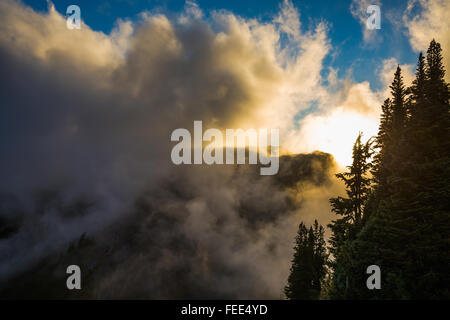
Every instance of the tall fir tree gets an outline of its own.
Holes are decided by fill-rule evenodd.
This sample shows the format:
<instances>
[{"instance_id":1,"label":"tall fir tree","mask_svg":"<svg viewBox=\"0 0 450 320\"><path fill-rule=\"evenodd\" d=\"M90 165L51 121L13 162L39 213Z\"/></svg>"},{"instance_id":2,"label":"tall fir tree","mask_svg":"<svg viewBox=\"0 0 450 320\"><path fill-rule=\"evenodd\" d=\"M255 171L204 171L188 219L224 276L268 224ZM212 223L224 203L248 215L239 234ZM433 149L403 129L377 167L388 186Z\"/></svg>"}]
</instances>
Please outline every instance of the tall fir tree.
<instances>
[{"instance_id":1,"label":"tall fir tree","mask_svg":"<svg viewBox=\"0 0 450 320\"><path fill-rule=\"evenodd\" d=\"M410 120L404 135L398 144L395 156L403 161L396 164L398 166L392 174L391 181L395 182L396 187L392 189L392 193L389 198L383 199L385 211L389 220L386 229L397 240L391 247L401 252L396 255L395 263L389 262L397 267L396 274L400 275L402 285L403 297L414 298L434 298L448 296L449 281L445 266L449 264L449 256L444 252L450 252L449 239L450 229L450 190L449 186L450 180L449 169L450 151L448 86L444 79L445 71L443 67L440 44L433 40L429 45L425 62L420 55L415 78L411 91L411 99Z\"/></svg>"},{"instance_id":2,"label":"tall fir tree","mask_svg":"<svg viewBox=\"0 0 450 320\"><path fill-rule=\"evenodd\" d=\"M327 255L324 237L324 228L315 220L314 225L308 229L302 221L299 226L294 249L294 256L292 262L291 271L288 279L288 283L284 290L287 298L291 300L305 300L318 299L321 291L321 285L326 273L326 269Z\"/></svg>"},{"instance_id":3,"label":"tall fir tree","mask_svg":"<svg viewBox=\"0 0 450 320\"><path fill-rule=\"evenodd\" d=\"M394 75L394 79L390 87L392 96L393 113L392 114L392 124L393 134L399 135L402 133L404 126L406 122L407 115L405 99L406 95L406 91L400 66L398 66Z\"/></svg>"},{"instance_id":4,"label":"tall fir tree","mask_svg":"<svg viewBox=\"0 0 450 320\"><path fill-rule=\"evenodd\" d=\"M409 177L414 188L411 193L410 205L418 226L417 230L420 234L416 241L417 244L415 250L417 261L410 270L417 281L410 287L414 297L432 297L437 298L450 297L450 276L447 270L450 263L450 200L450 118L449 87L445 80L445 71L442 60L442 50L440 44L433 39L428 47L424 71L424 82L423 86L424 102L417 105L418 111L414 116L413 122L419 123L415 128L414 148L410 157L414 164L414 169Z\"/></svg>"},{"instance_id":5,"label":"tall fir tree","mask_svg":"<svg viewBox=\"0 0 450 320\"><path fill-rule=\"evenodd\" d=\"M422 113L425 111L425 87L426 83L425 66L425 58L421 52L419 55L415 78L410 89L411 95L411 107L409 111L411 117L411 121L412 135L415 129L416 131L425 114Z\"/></svg>"},{"instance_id":6,"label":"tall fir tree","mask_svg":"<svg viewBox=\"0 0 450 320\"><path fill-rule=\"evenodd\" d=\"M351 166L348 166L348 172L340 173L335 176L343 181L346 187L347 197L338 197L330 199L332 210L335 214L342 217L332 221L329 226L332 232L330 240L330 251L334 259L330 263L333 273L333 288L331 292L332 298L349 298L349 287L353 281L352 262L349 258L349 244L354 240L361 229L365 220L363 216L365 205L370 195L370 190L371 178L368 176L371 168L369 160L372 157L371 140L364 144L361 140L362 135L360 132L353 147L353 162Z\"/></svg>"},{"instance_id":7,"label":"tall fir tree","mask_svg":"<svg viewBox=\"0 0 450 320\"><path fill-rule=\"evenodd\" d=\"M449 86L445 79L445 71L442 61L442 50L439 43L432 40L425 56L419 55L415 79L409 89L405 87L400 69L398 65L391 87L391 98L384 101L378 134L374 147L377 152L370 163L373 154L371 141L363 144L359 135L353 147L353 162L346 172L335 175L345 183L347 197L330 198L332 211L340 217L328 225L332 232L329 251L334 256L330 263L332 271L329 292L330 298L347 299L433 299L450 298L450 275L448 268L450 261L450 121ZM322 259L316 260L315 252L324 245L314 244L322 238L317 224L309 230L301 223L291 273L285 292L288 297L304 299L316 296L323 278ZM366 285L366 267L376 264L381 268L382 290L369 290Z\"/></svg>"},{"instance_id":8,"label":"tall fir tree","mask_svg":"<svg viewBox=\"0 0 450 320\"><path fill-rule=\"evenodd\" d=\"M314 265L313 282L313 289L314 295L321 295L322 288L324 279L327 274L327 269L328 255L325 241L324 236L325 231L323 226L319 225L317 220L315 220L312 230L313 230L314 246L314 252L313 261Z\"/></svg>"},{"instance_id":9,"label":"tall fir tree","mask_svg":"<svg viewBox=\"0 0 450 320\"><path fill-rule=\"evenodd\" d=\"M401 76L401 69L397 68L392 86L392 104L386 101L382 108L382 115L377 143L380 150L375 157L373 174L376 182L374 195L366 205L372 212L367 222L354 238L343 245L347 260L342 264L347 266L347 272L356 274L356 284L347 289L346 297L372 299L418 299L449 298L450 278L447 270L450 263L450 200L450 174L449 96L448 85L444 79L445 72L442 62L441 46L433 40L430 44L425 60L420 54L416 72L416 77L411 88L405 90ZM380 266L382 274L382 290L368 290L365 286L363 275L366 267L372 264Z\"/></svg>"},{"instance_id":10,"label":"tall fir tree","mask_svg":"<svg viewBox=\"0 0 450 320\"><path fill-rule=\"evenodd\" d=\"M390 150L392 145L391 139L392 125L392 116L393 118L392 103L389 98L384 101L382 106L382 110L378 134L375 140L374 149L379 150L374 156L372 164L372 172L374 183L379 186L387 184L387 178L389 175L389 169L385 164L392 162L389 158L390 154ZM380 192L382 190L377 190Z\"/></svg>"}]
</instances>

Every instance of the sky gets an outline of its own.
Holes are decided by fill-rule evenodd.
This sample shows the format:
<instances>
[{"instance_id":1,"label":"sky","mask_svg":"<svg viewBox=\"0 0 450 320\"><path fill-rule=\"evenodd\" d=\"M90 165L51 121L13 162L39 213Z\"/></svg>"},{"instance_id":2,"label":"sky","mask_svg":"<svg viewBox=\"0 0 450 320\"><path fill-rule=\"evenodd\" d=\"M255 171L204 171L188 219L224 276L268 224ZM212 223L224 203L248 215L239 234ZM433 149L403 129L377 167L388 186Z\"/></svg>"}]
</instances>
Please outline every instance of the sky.
<instances>
[{"instance_id":1,"label":"sky","mask_svg":"<svg viewBox=\"0 0 450 320\"><path fill-rule=\"evenodd\" d=\"M129 24L135 27L142 23L143 15L163 15L173 20L195 8L200 14L202 19L214 28L218 12L227 13L250 22L256 20L258 24L277 26L276 18L287 6L294 14L293 19L298 21L298 36L286 33L280 28L279 41L274 45L285 47L287 52L277 62L283 64L288 59L301 59L300 37L323 35L322 44L323 51L315 58L319 64L311 76L315 80L307 79L306 82L317 81L320 87L328 92L291 102L296 104L289 113L292 130L286 134L285 149L291 152L308 152L318 149L333 153L340 165L348 165L351 161L351 144L360 130L367 138L376 134L380 105L388 93L387 89L397 63L403 66L405 80L412 80L419 50L425 50L430 39L434 36L441 42L444 48L448 45L448 24L442 23L448 14L449 2L444 0L436 1L413 0L379 1L358 0L344 1L206 1L147 0L117 0L113 1L80 1L76 3L81 9L82 20L90 30L110 36L121 25ZM366 10L371 3L381 7L381 29L368 30L364 23L369 15ZM364 115L359 112L351 114L338 109L343 102L360 104L367 109ZM25 0L25 4L42 14L48 12L49 4L45 1ZM53 1L54 8L63 17L71 1ZM301 87L303 79L297 78L292 85ZM351 129L352 123L361 123L360 127ZM358 101L358 95L365 101ZM293 130L301 133L300 137Z\"/></svg>"},{"instance_id":2,"label":"sky","mask_svg":"<svg viewBox=\"0 0 450 320\"><path fill-rule=\"evenodd\" d=\"M324 226L333 219L328 199L344 191L333 175L352 162L352 146L359 132L367 139L377 134L381 105L387 97L395 69L400 65L406 85L412 82L417 57L434 37L442 45L445 68L450 69L450 0L369 1L175 1L30 1L2 0L0 4L0 143L2 150L0 161L0 221L12 221L14 234L0 244L0 282L79 238L83 233L98 235L111 225L120 228L109 237L99 237L98 241L116 241L116 234L136 233L139 250L129 252L126 240L120 253L125 255L121 267L106 274L100 286L107 293L110 287L133 290L142 284L150 294L155 287L142 278L161 279L161 273L189 265L190 284L200 281L208 288L223 288L222 297L278 298L288 275L292 244L299 220L311 224L316 217ZM172 145L170 134L179 127L191 130L195 120L202 120L204 128L280 129L280 150L283 155L304 154L293 172L299 172L298 184L285 189L271 180L255 177L251 171L238 173L225 165L174 167L170 159ZM366 7L377 3L381 8L381 30L366 30ZM65 11L69 4L76 4L81 8L82 29L67 29ZM181 254L169 245L181 239L191 249ZM148 227L165 246L151 246L152 236ZM124 227L131 221L138 224L129 230Z\"/></svg>"},{"instance_id":3,"label":"sky","mask_svg":"<svg viewBox=\"0 0 450 320\"><path fill-rule=\"evenodd\" d=\"M376 39L368 43L364 41L364 31L359 21L351 12L352 1L308 0L292 1L293 5L300 11L300 18L302 23L306 28L311 27L320 22L326 22L328 26L328 36L334 49L325 60L323 75L327 75L326 67L337 67L339 76L346 76L349 72L353 79L359 82L366 80L370 81L371 89L378 89L383 85L376 77L374 73L374 67L378 66L385 59L394 58L405 64L415 64L417 57L417 52L411 48L408 38L406 28L398 25L408 5L408 1L403 0L385 1L371 1L375 4L379 2L382 14L382 29L371 33L376 34ZM185 0L147 0L77 1L57 1L53 1L57 11L64 15L67 7L72 4L78 4L82 10L82 19L94 30L101 31L108 34L114 27L118 19L126 19L137 20L140 13L144 11L161 12L167 14L176 14L184 10ZM282 1L231 0L223 1L195 1L204 12L207 17L211 11L226 10L246 18L255 18L261 21L270 21L279 9ZM23 2L40 11L47 11L47 5L46 1L27 0Z\"/></svg>"}]
</instances>

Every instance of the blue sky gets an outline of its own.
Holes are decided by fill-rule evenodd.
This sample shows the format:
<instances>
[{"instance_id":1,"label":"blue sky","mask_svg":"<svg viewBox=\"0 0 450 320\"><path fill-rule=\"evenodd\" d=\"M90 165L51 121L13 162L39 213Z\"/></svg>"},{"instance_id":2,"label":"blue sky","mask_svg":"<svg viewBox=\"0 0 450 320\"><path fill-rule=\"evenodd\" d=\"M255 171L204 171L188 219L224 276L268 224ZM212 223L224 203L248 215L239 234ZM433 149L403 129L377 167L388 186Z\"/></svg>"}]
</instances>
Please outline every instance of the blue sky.
<instances>
[{"instance_id":1,"label":"blue sky","mask_svg":"<svg viewBox=\"0 0 450 320\"><path fill-rule=\"evenodd\" d=\"M310 29L322 21L326 22L329 28L328 33L333 49L324 62L323 76L327 75L329 65L338 70L338 77L350 76L355 82L369 81L371 88L375 90L380 89L381 84L377 76L378 69L384 59L395 58L399 63L416 65L417 53L412 50L404 29L401 24L402 14L408 5L406 0L381 1L381 9L382 21L381 30L374 30L377 34L377 41L373 43L365 43L363 39L363 31L359 21L352 16L350 9L351 1L321 0L294 0L292 4L300 10L300 18L303 28ZM92 29L109 33L119 18L135 20L141 11L159 11L168 15L177 13L183 10L185 4L185 0L114 0L110 1L62 0L53 0L57 12L64 14L67 7L72 4L76 4L81 7L82 18ZM199 0L195 1L207 16L210 11L224 9L246 18L256 18L262 21L270 19L278 12L281 1L235 0ZM38 11L47 11L47 5L46 0L25 0L23 2ZM401 22L393 25L392 21Z\"/></svg>"}]
</instances>

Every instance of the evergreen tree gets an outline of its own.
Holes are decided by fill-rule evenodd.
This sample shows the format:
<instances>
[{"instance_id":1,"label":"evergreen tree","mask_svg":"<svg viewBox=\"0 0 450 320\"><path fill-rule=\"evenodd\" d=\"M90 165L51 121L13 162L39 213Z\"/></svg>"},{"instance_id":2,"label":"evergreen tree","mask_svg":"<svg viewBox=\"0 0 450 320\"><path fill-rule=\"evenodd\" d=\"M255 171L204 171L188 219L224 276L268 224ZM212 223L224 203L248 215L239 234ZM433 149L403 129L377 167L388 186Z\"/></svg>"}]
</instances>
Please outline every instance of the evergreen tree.
<instances>
[{"instance_id":1,"label":"evergreen tree","mask_svg":"<svg viewBox=\"0 0 450 320\"><path fill-rule=\"evenodd\" d=\"M409 111L412 120L411 125L412 129L413 129L411 133L414 134L414 129L417 129L419 125L419 122L423 119L424 115L423 113L425 108L425 87L426 83L425 66L425 59L421 51L419 55L415 78L410 89L411 95L411 107Z\"/></svg>"},{"instance_id":2,"label":"evergreen tree","mask_svg":"<svg viewBox=\"0 0 450 320\"><path fill-rule=\"evenodd\" d=\"M383 195L384 199L401 187L396 179L396 174L402 174L398 171L402 171L405 158L405 150L408 144L407 141L406 128L408 117L407 111L408 107L406 97L406 91L404 84L400 66L397 67L391 87L392 103L392 121L391 126L387 132L388 139L385 142L385 149L382 153L389 155L383 159L382 167L386 169L384 185L380 185L381 189L379 190Z\"/></svg>"},{"instance_id":3,"label":"evergreen tree","mask_svg":"<svg viewBox=\"0 0 450 320\"><path fill-rule=\"evenodd\" d=\"M405 90L402 82L400 68L397 68L392 86L392 109L387 100L383 106L383 111L377 143L380 150L374 161L375 191L364 207L372 211L369 218L363 227L353 239L345 243L340 250L345 252L346 259L342 264L349 274L355 274L355 283L351 283L346 293L345 298L414 299L448 298L450 285L448 269L450 262L450 241L448 236L450 232L450 151L448 85L445 81L440 45L432 40L425 60L421 54L417 66L416 77L410 90ZM372 264L380 266L382 274L382 290L367 291L363 275L366 267Z\"/></svg>"},{"instance_id":4,"label":"evergreen tree","mask_svg":"<svg viewBox=\"0 0 450 320\"><path fill-rule=\"evenodd\" d=\"M448 86L444 79L445 71L443 67L440 44L433 40L427 51L426 63L420 55L415 78L411 89L412 97L411 119L405 135L398 145L395 156L402 161L397 166L390 179L396 185L389 198L383 200L384 207L380 207L388 220L384 232L390 232L393 243L389 247L399 252L387 263L398 267L394 272L401 278L402 287L403 297L411 298L422 298L443 297L448 295L449 281L448 274L445 270L449 264L449 255L442 252L449 252L450 212L449 163L450 157L449 113Z\"/></svg>"},{"instance_id":5,"label":"evergreen tree","mask_svg":"<svg viewBox=\"0 0 450 320\"><path fill-rule=\"evenodd\" d=\"M330 199L331 206L334 213L342 217L333 221L328 225L332 231L332 235L330 239L330 253L333 254L334 260L330 264L333 270L333 277L334 287L331 293L333 298L344 298L348 297L349 280L351 282L352 272L350 271L352 262L349 258L348 246L362 228L364 207L370 195L370 186L371 180L368 176L371 166L369 160L372 154L371 147L371 140L364 144L361 142L362 134L360 133L357 138L353 148L353 162L351 166L348 166L348 172L336 174L336 177L344 182L346 189L347 197L338 197Z\"/></svg>"},{"instance_id":6,"label":"evergreen tree","mask_svg":"<svg viewBox=\"0 0 450 320\"><path fill-rule=\"evenodd\" d=\"M411 173L407 178L412 186L408 203L411 215L417 221L416 232L417 236L414 240L415 246L414 250L416 263L411 263L410 269L413 277L417 279L410 288L413 297L424 298L438 298L449 297L450 279L448 268L450 264L450 241L449 237L450 231L450 121L449 86L444 80L445 72L442 61L442 50L439 44L433 38L428 49L424 68L423 95L423 101L417 105L418 111L414 116L413 122L418 124L414 127L415 131L414 146L410 155L410 161L413 162ZM416 82L420 81L416 75Z\"/></svg>"},{"instance_id":7,"label":"evergreen tree","mask_svg":"<svg viewBox=\"0 0 450 320\"><path fill-rule=\"evenodd\" d=\"M390 86L391 90L392 99L386 99L383 104L378 135L375 140L374 148L378 151L375 155L372 165L372 172L375 185L374 192L376 195L374 201L388 197L397 186L394 176L396 172L400 169L406 155L404 151L408 144L406 140L407 139L406 126L408 123L408 111L411 107L411 101L407 100L406 95L409 90L405 89L400 66L397 66L393 81Z\"/></svg>"},{"instance_id":8,"label":"evergreen tree","mask_svg":"<svg viewBox=\"0 0 450 320\"><path fill-rule=\"evenodd\" d=\"M377 152L370 163L372 155L371 140L364 145L359 134L353 148L353 162L346 172L335 175L345 183L347 197L330 198L332 211L340 217L328 225L332 232L329 244L333 259L330 263L332 274L328 282L330 298L357 299L434 299L450 298L450 275L448 268L450 261L450 121L449 86L444 79L445 73L442 61L442 51L438 42L432 40L425 56L419 55L415 79L409 89L404 86L400 66L396 70L391 87L391 98L384 101L378 134L374 147ZM299 230L296 249L286 294L290 298L303 298L317 296L319 279L323 280L322 272L316 273L323 260L315 261L314 252L320 251L314 240L320 238L317 225L309 230L301 223ZM382 290L368 290L366 268L374 264L381 268Z\"/></svg>"},{"instance_id":9,"label":"evergreen tree","mask_svg":"<svg viewBox=\"0 0 450 320\"><path fill-rule=\"evenodd\" d=\"M386 185L389 174L388 167L384 164L392 162L389 158L390 152L389 150L392 145L391 140L393 108L391 100L389 98L384 101L382 108L382 112L381 114L378 135L375 140L374 149L379 150L374 156L372 164L372 171L374 183L379 186ZM380 192L382 190L377 190Z\"/></svg>"},{"instance_id":10,"label":"evergreen tree","mask_svg":"<svg viewBox=\"0 0 450 320\"><path fill-rule=\"evenodd\" d=\"M353 224L358 225L361 223L363 205L368 198L370 191L370 187L371 179L367 177L369 171L371 167L369 160L372 154L371 147L371 140L364 144L361 141L362 133L360 133L357 138L353 147L353 162L351 166L347 166L348 172L335 174L337 178L343 181L346 187L346 191L348 198L338 197L330 199L332 211L339 215L343 216L344 220Z\"/></svg>"},{"instance_id":11,"label":"evergreen tree","mask_svg":"<svg viewBox=\"0 0 450 320\"><path fill-rule=\"evenodd\" d=\"M324 230L323 226L319 225L316 219L313 226L314 249L313 264L314 262L313 275L313 290L314 296L319 296L321 292L322 287L322 283L327 273L326 267L328 260L328 255L326 245L324 238Z\"/></svg>"},{"instance_id":12,"label":"evergreen tree","mask_svg":"<svg viewBox=\"0 0 450 320\"><path fill-rule=\"evenodd\" d=\"M325 265L326 267L327 256L324 237L324 228L320 226L316 220L313 227L307 228L304 223L300 223L296 239L296 244L294 248L294 257L292 261L291 272L288 279L288 283L285 289L285 294L288 299L295 300L307 300L320 298L321 285L326 273Z\"/></svg>"},{"instance_id":13,"label":"evergreen tree","mask_svg":"<svg viewBox=\"0 0 450 320\"><path fill-rule=\"evenodd\" d=\"M390 87L391 89L393 110L392 115L392 124L393 134L398 135L394 138L399 138L406 122L407 117L406 104L405 105L406 90L403 82L403 78L400 66L398 66L394 75L394 79Z\"/></svg>"}]
</instances>

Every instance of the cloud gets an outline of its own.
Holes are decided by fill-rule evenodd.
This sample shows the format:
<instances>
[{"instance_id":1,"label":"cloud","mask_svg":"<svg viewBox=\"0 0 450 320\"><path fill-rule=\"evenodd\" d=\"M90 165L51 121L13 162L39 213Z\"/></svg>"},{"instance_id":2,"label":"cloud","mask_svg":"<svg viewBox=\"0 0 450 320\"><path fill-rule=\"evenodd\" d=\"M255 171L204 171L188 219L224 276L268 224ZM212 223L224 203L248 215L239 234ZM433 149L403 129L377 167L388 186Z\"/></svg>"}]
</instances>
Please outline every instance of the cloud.
<instances>
[{"instance_id":1,"label":"cloud","mask_svg":"<svg viewBox=\"0 0 450 320\"><path fill-rule=\"evenodd\" d=\"M30 8L9 0L0 3L0 9L4 23L1 25L0 41L3 47L7 47L18 55L22 55L27 56L31 54L35 57L47 61L59 55L63 55L66 60L72 64L83 65L87 68L113 68L118 65L122 57L116 47L115 39L108 36L100 32L95 32L91 30L84 24L80 30L73 32L64 26L65 18L56 11L53 6L49 6L49 13L44 15L37 14Z\"/></svg>"},{"instance_id":2,"label":"cloud","mask_svg":"<svg viewBox=\"0 0 450 320\"><path fill-rule=\"evenodd\" d=\"M322 150L333 154L336 159L341 166L350 165L352 160L352 156L350 151L359 131L363 132L366 140L377 134L378 130L379 109L381 98L380 94L371 90L368 82L361 83L349 83L345 84L345 88L328 101L327 106L320 111L308 114L303 119L299 120L299 130L293 131L287 142L289 149L298 152L310 152L316 150Z\"/></svg>"},{"instance_id":3,"label":"cloud","mask_svg":"<svg viewBox=\"0 0 450 320\"><path fill-rule=\"evenodd\" d=\"M85 233L99 241L101 249L112 243L117 245L113 261L117 269L106 271L105 278L99 279L97 291L100 296L106 296L104 288L129 286L128 297L142 289L147 296L157 285L137 286L147 274L155 281L166 275L173 277L183 265L190 268L182 289L171 285L169 292L159 291L158 296L192 296L203 292L232 297L279 297L288 271L297 224L302 215L301 206L314 197L326 197L330 192L310 192L311 197L291 206L286 199L298 197L291 188L281 187L274 182L257 180L250 174L236 175L231 167L173 169L170 160L170 132L179 127L191 129L194 120L202 120L205 126L220 128L282 127L285 135L296 127L291 118L310 102L327 96L320 77L322 62L330 49L324 23L311 30L302 30L294 20L298 14L289 2L284 2L280 13L292 18L264 23L251 19L244 19L227 12L213 12L208 20L203 19L197 6L189 2L184 13L172 19L163 14L143 13L139 22L119 21L110 35L91 30L85 23L80 30L67 30L64 18L51 7L48 13L38 13L18 2L7 0L0 4L0 80L2 134L0 140L4 156L0 160L0 219L2 224L0 246L0 281L8 280L39 264L45 256L50 260ZM297 179L312 188L340 188L323 182L314 185L314 176L320 173L327 178L332 174L333 161L328 155L305 157L305 167L318 163ZM134 239L126 236L129 224L140 229L134 235L142 238L134 248ZM315 214L329 222L330 212L322 207ZM149 252L144 248L156 238L162 246L149 246ZM178 255L177 245L191 247ZM194 285L205 274L210 281ZM137 276L125 283L115 280L133 276ZM278 270L271 277L267 277L268 270ZM216 284L223 284L224 290L217 290ZM280 41L286 33L290 41ZM124 235L117 242L115 235ZM147 234L146 225L153 231Z\"/></svg>"},{"instance_id":4,"label":"cloud","mask_svg":"<svg viewBox=\"0 0 450 320\"><path fill-rule=\"evenodd\" d=\"M121 223L121 230L128 228L134 231L127 237L120 237L127 243L133 241L134 245L127 250L123 261L113 263L112 267L100 272L96 280L96 297L109 297L196 298L281 298L283 287L288 275L293 239L300 219L310 224L319 216L322 223L329 222L327 197L339 190L339 186L329 181L330 159L325 153L281 160L282 168L280 176L262 179L254 169L242 167L236 171L229 167L222 167L216 172L200 167L194 169L195 174L182 169L182 178L170 181L163 192L146 194L140 201L141 207L154 209L150 213L142 210L140 219L131 219ZM288 185L290 180L294 181L293 189L280 188L278 184ZM107 246L114 247L115 243Z\"/></svg>"},{"instance_id":5,"label":"cloud","mask_svg":"<svg viewBox=\"0 0 450 320\"><path fill-rule=\"evenodd\" d=\"M408 30L410 43L414 50L426 53L428 47L430 42L433 38L440 43L443 50L444 60L444 65L447 71L450 70L450 2L446 0L427 1L425 0L410 0L403 16L403 20ZM450 81L450 75L448 71L446 74L446 80Z\"/></svg>"},{"instance_id":6,"label":"cloud","mask_svg":"<svg viewBox=\"0 0 450 320\"><path fill-rule=\"evenodd\" d=\"M320 150L333 154L339 164L343 167L351 164L352 160L351 150L359 132L363 132L363 140L367 140L377 135L382 101L391 95L389 86L392 82L394 73L399 63L394 57L382 61L376 72L381 84L380 89L376 90L371 89L369 82L355 83L348 79L333 79L333 90L329 89L326 96L321 100L317 109L298 120L298 130L292 130L284 141L285 147L292 152L311 152L315 150ZM406 87L411 85L414 78L414 66L406 64L401 64L403 79Z\"/></svg>"}]
</instances>

